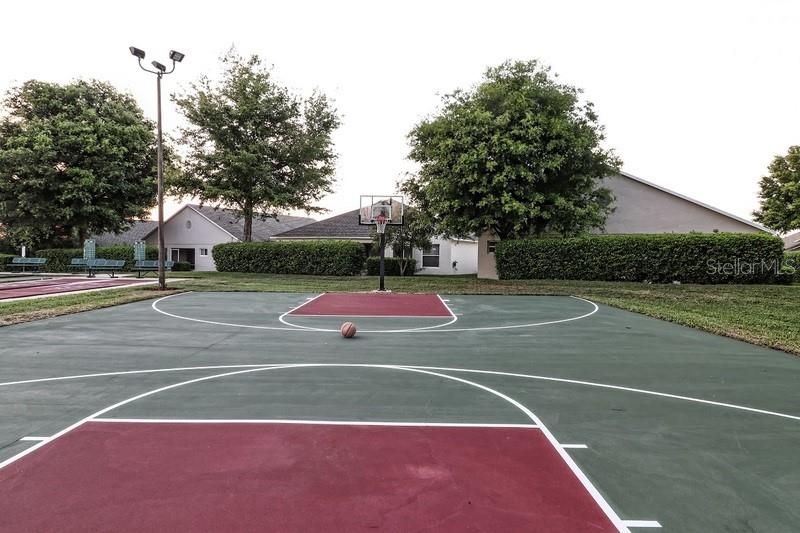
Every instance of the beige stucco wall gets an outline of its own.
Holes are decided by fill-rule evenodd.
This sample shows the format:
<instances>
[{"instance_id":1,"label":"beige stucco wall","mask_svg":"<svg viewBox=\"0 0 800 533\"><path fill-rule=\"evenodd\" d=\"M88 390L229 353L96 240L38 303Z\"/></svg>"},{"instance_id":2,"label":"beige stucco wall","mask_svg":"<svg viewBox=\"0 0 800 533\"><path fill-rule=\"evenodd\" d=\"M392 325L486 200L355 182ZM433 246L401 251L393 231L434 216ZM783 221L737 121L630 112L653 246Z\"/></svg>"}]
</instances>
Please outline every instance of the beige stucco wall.
<instances>
[{"instance_id":1,"label":"beige stucco wall","mask_svg":"<svg viewBox=\"0 0 800 533\"><path fill-rule=\"evenodd\" d=\"M165 222L165 245L167 252L167 258L170 258L170 248L195 248L195 270L202 271L212 271L216 269L211 252L213 245L228 242L233 242L238 240L189 207L186 207ZM157 232L154 232L147 240L148 244L157 245ZM208 249L208 256L200 256L200 248ZM187 227L187 221L191 223L191 227Z\"/></svg>"},{"instance_id":2,"label":"beige stucco wall","mask_svg":"<svg viewBox=\"0 0 800 533\"><path fill-rule=\"evenodd\" d=\"M498 279L494 254L488 252L488 242L498 240L495 234L488 231L483 233L479 236L477 253L478 257L478 278L489 279Z\"/></svg>"},{"instance_id":3,"label":"beige stucco wall","mask_svg":"<svg viewBox=\"0 0 800 533\"><path fill-rule=\"evenodd\" d=\"M607 218L604 234L661 233L711 232L715 231L728 232L759 232L757 228L744 223L648 185L623 176L612 176L604 180L604 185L611 190L615 197L615 211Z\"/></svg>"}]
</instances>

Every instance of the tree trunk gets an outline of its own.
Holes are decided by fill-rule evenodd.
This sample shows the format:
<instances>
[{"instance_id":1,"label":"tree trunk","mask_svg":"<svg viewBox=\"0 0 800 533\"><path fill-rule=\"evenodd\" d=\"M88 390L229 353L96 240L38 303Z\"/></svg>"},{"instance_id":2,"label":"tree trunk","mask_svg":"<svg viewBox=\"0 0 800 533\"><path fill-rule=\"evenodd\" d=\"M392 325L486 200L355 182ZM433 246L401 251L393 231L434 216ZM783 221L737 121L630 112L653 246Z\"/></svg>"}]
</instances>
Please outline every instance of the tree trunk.
<instances>
[{"instance_id":1,"label":"tree trunk","mask_svg":"<svg viewBox=\"0 0 800 533\"><path fill-rule=\"evenodd\" d=\"M87 232L85 227L79 227L78 230L78 247L83 247L87 236Z\"/></svg>"},{"instance_id":2,"label":"tree trunk","mask_svg":"<svg viewBox=\"0 0 800 533\"><path fill-rule=\"evenodd\" d=\"M245 205L243 210L244 222L244 242L251 242L252 240L253 209L252 202L246 200Z\"/></svg>"}]
</instances>

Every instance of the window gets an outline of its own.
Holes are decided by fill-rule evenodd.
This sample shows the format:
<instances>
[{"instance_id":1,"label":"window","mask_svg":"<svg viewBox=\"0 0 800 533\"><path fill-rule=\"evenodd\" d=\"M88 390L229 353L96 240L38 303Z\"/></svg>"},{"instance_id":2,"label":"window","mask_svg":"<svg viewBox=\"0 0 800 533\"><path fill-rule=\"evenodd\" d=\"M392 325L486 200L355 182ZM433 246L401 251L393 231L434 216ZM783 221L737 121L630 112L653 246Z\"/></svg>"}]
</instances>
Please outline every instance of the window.
<instances>
[{"instance_id":1,"label":"window","mask_svg":"<svg viewBox=\"0 0 800 533\"><path fill-rule=\"evenodd\" d=\"M208 249L206 248L200 248L199 251L199 255L202 256L208 256Z\"/></svg>"},{"instance_id":2,"label":"window","mask_svg":"<svg viewBox=\"0 0 800 533\"><path fill-rule=\"evenodd\" d=\"M495 252L497 241L487 241L487 253L492 254L496 253Z\"/></svg>"},{"instance_id":3,"label":"window","mask_svg":"<svg viewBox=\"0 0 800 533\"><path fill-rule=\"evenodd\" d=\"M191 229L192 225L192 224L191 220L186 220L185 225L186 229L189 230Z\"/></svg>"},{"instance_id":4,"label":"window","mask_svg":"<svg viewBox=\"0 0 800 533\"><path fill-rule=\"evenodd\" d=\"M429 250L423 250L422 257L422 267L431 267L438 268L439 266L440 244L433 244Z\"/></svg>"}]
</instances>

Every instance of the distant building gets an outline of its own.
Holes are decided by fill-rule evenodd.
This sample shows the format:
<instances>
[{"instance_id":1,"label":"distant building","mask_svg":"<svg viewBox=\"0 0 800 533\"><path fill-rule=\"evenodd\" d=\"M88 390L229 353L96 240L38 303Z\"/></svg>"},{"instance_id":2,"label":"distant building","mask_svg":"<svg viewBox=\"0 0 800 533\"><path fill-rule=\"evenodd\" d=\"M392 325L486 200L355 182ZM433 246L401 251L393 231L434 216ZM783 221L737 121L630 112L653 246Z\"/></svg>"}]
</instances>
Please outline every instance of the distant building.
<instances>
[{"instance_id":1,"label":"distant building","mask_svg":"<svg viewBox=\"0 0 800 533\"><path fill-rule=\"evenodd\" d=\"M427 250L415 249L413 253L417 266L417 273L431 275L477 274L477 241L468 239L461 240L436 237L432 241L432 247ZM273 240L307 240L330 239L355 241L364 244L366 254L371 250L375 230L374 226L359 225L359 209L351 211L280 233L273 236ZM392 256L392 250L387 247L386 256Z\"/></svg>"},{"instance_id":2,"label":"distant building","mask_svg":"<svg viewBox=\"0 0 800 533\"><path fill-rule=\"evenodd\" d=\"M211 252L214 245L229 242L239 242L244 240L244 221L235 211L191 204L187 204L165 221L164 229L167 260L190 262L197 271L216 271ZM119 234L102 234L94 237L98 246L117 244L131 244L138 240L144 240L150 245L158 246L157 221L142 221L134 224L126 231ZM253 221L252 234L252 241L266 241L278 233L314 222L312 218L280 215L276 218L261 219L256 216Z\"/></svg>"}]
</instances>

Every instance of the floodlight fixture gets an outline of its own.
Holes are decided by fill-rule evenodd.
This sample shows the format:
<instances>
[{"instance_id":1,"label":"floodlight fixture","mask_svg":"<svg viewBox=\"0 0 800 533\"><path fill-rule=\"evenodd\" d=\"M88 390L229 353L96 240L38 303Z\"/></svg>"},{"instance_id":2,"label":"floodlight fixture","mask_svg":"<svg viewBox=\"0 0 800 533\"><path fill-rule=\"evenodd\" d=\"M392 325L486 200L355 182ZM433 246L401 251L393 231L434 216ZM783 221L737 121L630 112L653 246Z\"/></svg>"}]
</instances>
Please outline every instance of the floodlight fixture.
<instances>
[{"instance_id":1,"label":"floodlight fixture","mask_svg":"<svg viewBox=\"0 0 800 533\"><path fill-rule=\"evenodd\" d=\"M166 290L166 284L165 265L166 255L164 225L164 175L162 122L161 101L161 83L163 76L174 72L176 63L184 60L185 54L170 49L169 56L172 61L172 67L169 71L165 65L157 61L152 61L151 65L156 69L152 70L141 64L146 55L143 50L131 46L129 49L131 54L138 58L139 67L148 73L156 75L157 105L157 181L158 187L157 194L158 216L158 285L160 290Z\"/></svg>"},{"instance_id":2,"label":"floodlight fixture","mask_svg":"<svg viewBox=\"0 0 800 533\"><path fill-rule=\"evenodd\" d=\"M132 55L136 57L141 60L145 58L145 52L142 50L138 48L131 46L129 49Z\"/></svg>"}]
</instances>

